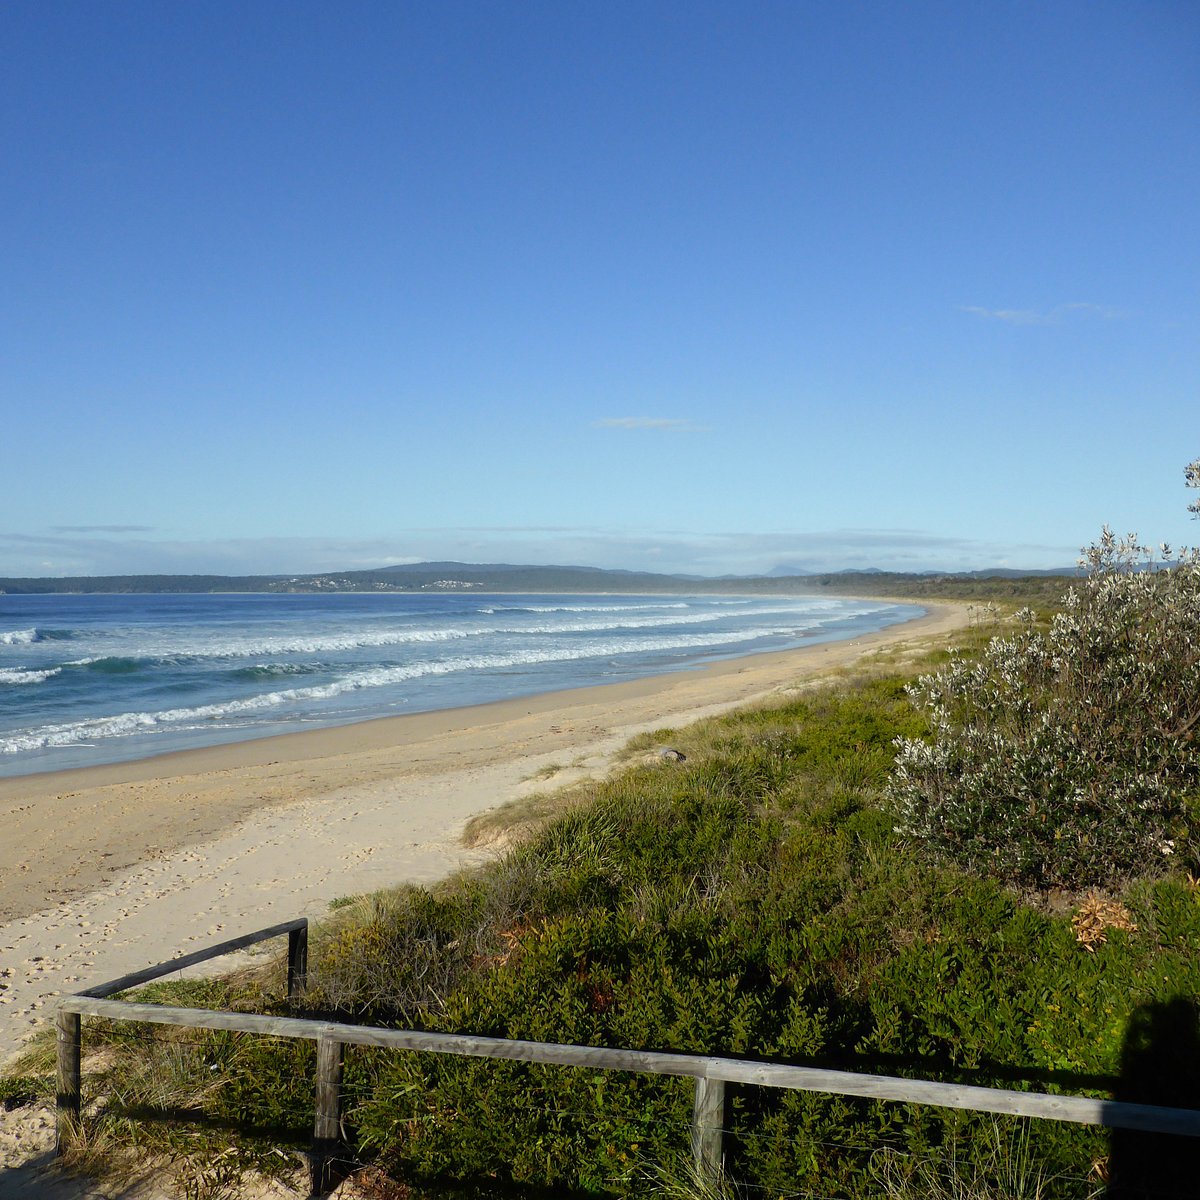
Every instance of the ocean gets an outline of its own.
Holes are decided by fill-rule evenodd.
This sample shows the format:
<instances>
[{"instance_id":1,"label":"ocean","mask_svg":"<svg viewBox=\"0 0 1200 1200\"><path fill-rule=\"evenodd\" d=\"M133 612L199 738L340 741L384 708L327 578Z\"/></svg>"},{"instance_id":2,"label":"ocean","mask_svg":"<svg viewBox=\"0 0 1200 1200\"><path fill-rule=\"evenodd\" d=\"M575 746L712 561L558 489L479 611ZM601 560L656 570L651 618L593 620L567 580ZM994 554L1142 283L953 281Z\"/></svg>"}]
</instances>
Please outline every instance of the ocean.
<instances>
[{"instance_id":1,"label":"ocean","mask_svg":"<svg viewBox=\"0 0 1200 1200\"><path fill-rule=\"evenodd\" d=\"M918 607L858 599L663 595L485 595L473 591L404 593L0 596L0 776L139 759L156 754L386 716L448 708L684 670L718 659L853 637L921 615Z\"/></svg>"}]
</instances>

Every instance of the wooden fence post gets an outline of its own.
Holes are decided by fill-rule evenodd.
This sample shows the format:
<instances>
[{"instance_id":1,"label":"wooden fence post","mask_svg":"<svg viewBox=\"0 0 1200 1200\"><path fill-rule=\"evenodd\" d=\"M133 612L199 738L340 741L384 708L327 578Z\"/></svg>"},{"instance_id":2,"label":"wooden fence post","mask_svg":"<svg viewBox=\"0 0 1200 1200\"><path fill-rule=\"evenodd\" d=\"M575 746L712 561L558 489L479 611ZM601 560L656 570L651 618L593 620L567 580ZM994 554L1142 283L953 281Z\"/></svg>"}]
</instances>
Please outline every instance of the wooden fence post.
<instances>
[{"instance_id":1,"label":"wooden fence post","mask_svg":"<svg viewBox=\"0 0 1200 1200\"><path fill-rule=\"evenodd\" d=\"M57 1092L56 1115L56 1152L61 1155L67 1148L77 1128L81 1107L81 1015L60 1010L57 1015Z\"/></svg>"},{"instance_id":2,"label":"wooden fence post","mask_svg":"<svg viewBox=\"0 0 1200 1200\"><path fill-rule=\"evenodd\" d=\"M722 1147L725 1100L725 1081L697 1076L695 1083L695 1093L691 1131L691 1147L694 1165L699 1178L715 1182L720 1176L723 1169L723 1151Z\"/></svg>"},{"instance_id":3,"label":"wooden fence post","mask_svg":"<svg viewBox=\"0 0 1200 1200\"><path fill-rule=\"evenodd\" d=\"M303 995L307 987L308 959L308 929L307 922L302 926L289 931L288 944L287 988L289 1001L295 1001Z\"/></svg>"},{"instance_id":4,"label":"wooden fence post","mask_svg":"<svg viewBox=\"0 0 1200 1200\"><path fill-rule=\"evenodd\" d=\"M311 1197L322 1197L332 1190L335 1161L340 1145L340 1092L343 1072L344 1046L334 1038L321 1036L317 1043L314 1137L311 1158Z\"/></svg>"}]
</instances>

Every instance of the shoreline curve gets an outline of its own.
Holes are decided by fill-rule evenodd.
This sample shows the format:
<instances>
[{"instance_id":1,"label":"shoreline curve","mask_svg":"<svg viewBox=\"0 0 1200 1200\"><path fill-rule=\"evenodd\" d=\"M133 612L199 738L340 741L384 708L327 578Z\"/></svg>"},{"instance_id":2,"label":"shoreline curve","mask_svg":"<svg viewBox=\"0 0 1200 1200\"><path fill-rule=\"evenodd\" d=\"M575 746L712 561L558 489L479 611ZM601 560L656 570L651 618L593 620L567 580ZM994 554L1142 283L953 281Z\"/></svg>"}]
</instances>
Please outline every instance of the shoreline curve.
<instances>
[{"instance_id":1,"label":"shoreline curve","mask_svg":"<svg viewBox=\"0 0 1200 1200\"><path fill-rule=\"evenodd\" d=\"M442 711L397 716L164 755L150 759L0 780L0 973L0 1064L52 1016L57 996L257 927L303 915L319 918L336 898L408 883L430 884L490 853L463 847L460 832L470 818L520 796L607 773L629 739L642 732L681 725L805 688L881 648L923 642L967 625L966 604L923 604L924 616L850 639L719 661L688 671Z\"/></svg>"}]
</instances>

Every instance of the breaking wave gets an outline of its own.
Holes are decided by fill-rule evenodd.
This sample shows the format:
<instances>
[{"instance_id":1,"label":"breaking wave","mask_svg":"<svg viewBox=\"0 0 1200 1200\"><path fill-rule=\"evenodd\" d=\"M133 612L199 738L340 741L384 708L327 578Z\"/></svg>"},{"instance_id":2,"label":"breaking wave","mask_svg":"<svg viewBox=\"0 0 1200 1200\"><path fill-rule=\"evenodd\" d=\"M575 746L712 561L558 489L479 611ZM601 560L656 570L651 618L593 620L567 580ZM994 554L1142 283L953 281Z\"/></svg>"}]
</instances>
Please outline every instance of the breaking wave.
<instances>
[{"instance_id":1,"label":"breaking wave","mask_svg":"<svg viewBox=\"0 0 1200 1200\"><path fill-rule=\"evenodd\" d=\"M25 670L14 668L0 668L0 685L19 685L40 683L59 674L61 669L57 667L43 670Z\"/></svg>"},{"instance_id":2,"label":"breaking wave","mask_svg":"<svg viewBox=\"0 0 1200 1200\"><path fill-rule=\"evenodd\" d=\"M298 663L265 663L236 669L228 673L229 677L240 680L253 681L316 673L322 669L319 665Z\"/></svg>"},{"instance_id":3,"label":"breaking wave","mask_svg":"<svg viewBox=\"0 0 1200 1200\"><path fill-rule=\"evenodd\" d=\"M133 673L142 669L144 664L138 659L134 657L108 656L75 660L62 664L66 667L81 668L101 674L121 675Z\"/></svg>"},{"instance_id":4,"label":"breaking wave","mask_svg":"<svg viewBox=\"0 0 1200 1200\"><path fill-rule=\"evenodd\" d=\"M358 690L390 686L425 677L475 671L502 671L555 662L565 662L587 658L614 659L626 655L701 648L757 640L765 636L793 634L791 627L774 629L757 629L733 633L698 633L651 639L601 640L573 648L561 647L523 653L465 656L357 671L326 684L278 690L226 702L150 712L132 712L48 726L16 733L0 740L0 753L10 754L25 751L90 743L99 740L149 732L166 727L177 729L193 723L205 723L257 714L262 715L298 703L328 700Z\"/></svg>"},{"instance_id":5,"label":"breaking wave","mask_svg":"<svg viewBox=\"0 0 1200 1200\"><path fill-rule=\"evenodd\" d=\"M0 632L0 645L29 645L39 640L39 631L35 628L6 631Z\"/></svg>"},{"instance_id":6,"label":"breaking wave","mask_svg":"<svg viewBox=\"0 0 1200 1200\"><path fill-rule=\"evenodd\" d=\"M571 605L567 604L551 605L498 606L484 607L477 610L483 615L493 615L503 613L534 613L538 614L562 612L582 613L586 612L611 613L652 610L657 611L686 609L692 606L686 602L664 602L651 604L591 605Z\"/></svg>"},{"instance_id":7,"label":"breaking wave","mask_svg":"<svg viewBox=\"0 0 1200 1200\"><path fill-rule=\"evenodd\" d=\"M244 640L185 641L145 645L132 654L76 659L64 665L120 674L137 668L135 664L200 662L218 659L261 658L284 658L289 655L324 655L382 648L439 644L492 637L575 634L618 634L622 631L711 624L727 619L727 612L712 611L624 617L625 612L670 609L683 610L692 606L682 603L674 605L613 606L548 606L499 608L489 615L608 613L623 615L609 622L559 620L525 624L498 622L453 628L397 628L296 636L260 637ZM795 605L755 609L754 618L795 614ZM829 617L805 611L804 624L809 628L822 624Z\"/></svg>"},{"instance_id":8,"label":"breaking wave","mask_svg":"<svg viewBox=\"0 0 1200 1200\"><path fill-rule=\"evenodd\" d=\"M48 641L60 641L71 640L78 636L75 630L67 629L49 628L43 629L34 627L25 629L0 631L0 645L28 645Z\"/></svg>"}]
</instances>

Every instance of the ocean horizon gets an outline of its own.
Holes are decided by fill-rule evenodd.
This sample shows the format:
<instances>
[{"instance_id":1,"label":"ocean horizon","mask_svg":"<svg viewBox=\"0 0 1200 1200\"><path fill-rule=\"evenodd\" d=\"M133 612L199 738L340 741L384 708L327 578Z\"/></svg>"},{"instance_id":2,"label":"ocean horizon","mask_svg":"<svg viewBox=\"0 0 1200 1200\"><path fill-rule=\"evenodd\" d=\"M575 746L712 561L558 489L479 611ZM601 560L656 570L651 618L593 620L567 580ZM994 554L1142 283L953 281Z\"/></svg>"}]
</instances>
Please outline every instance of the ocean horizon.
<instances>
[{"instance_id":1,"label":"ocean horizon","mask_svg":"<svg viewBox=\"0 0 1200 1200\"><path fill-rule=\"evenodd\" d=\"M446 709L692 669L711 661L860 636L917 617L922 607L865 599L814 597L468 593L0 595L0 777L117 762L379 717Z\"/></svg>"}]
</instances>

